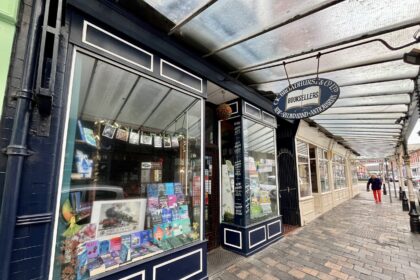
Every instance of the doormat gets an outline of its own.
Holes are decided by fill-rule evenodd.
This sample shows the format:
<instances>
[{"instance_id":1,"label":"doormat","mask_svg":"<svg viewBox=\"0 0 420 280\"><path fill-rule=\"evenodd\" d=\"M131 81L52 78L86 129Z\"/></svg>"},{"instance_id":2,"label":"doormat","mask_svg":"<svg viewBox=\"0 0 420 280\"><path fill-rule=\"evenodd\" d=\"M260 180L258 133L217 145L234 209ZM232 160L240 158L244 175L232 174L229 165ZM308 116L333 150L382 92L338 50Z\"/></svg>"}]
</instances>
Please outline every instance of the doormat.
<instances>
[{"instance_id":1,"label":"doormat","mask_svg":"<svg viewBox=\"0 0 420 280\"><path fill-rule=\"evenodd\" d=\"M296 225L283 224L284 235L286 235L290 233L299 228L299 227L300 226Z\"/></svg>"},{"instance_id":2,"label":"doormat","mask_svg":"<svg viewBox=\"0 0 420 280\"><path fill-rule=\"evenodd\" d=\"M208 265L207 264L208 275L209 277L217 274L222 272L232 265L245 259L246 258L242 256L219 247L219 248L215 249L208 253L207 257L207 261Z\"/></svg>"}]
</instances>

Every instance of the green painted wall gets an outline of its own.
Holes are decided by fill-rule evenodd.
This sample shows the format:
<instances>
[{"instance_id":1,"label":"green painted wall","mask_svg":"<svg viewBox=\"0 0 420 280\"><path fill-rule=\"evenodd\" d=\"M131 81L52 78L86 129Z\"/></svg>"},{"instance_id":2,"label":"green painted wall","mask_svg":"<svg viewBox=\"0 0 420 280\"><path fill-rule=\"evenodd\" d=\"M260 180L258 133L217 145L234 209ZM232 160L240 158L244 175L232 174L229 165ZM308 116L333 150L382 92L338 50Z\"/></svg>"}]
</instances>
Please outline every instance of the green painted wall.
<instances>
[{"instance_id":1,"label":"green painted wall","mask_svg":"<svg viewBox=\"0 0 420 280\"><path fill-rule=\"evenodd\" d=\"M0 3L0 117L3 107L4 96L6 90L7 78L10 62L13 43L15 32L15 28L17 20L17 16L19 4L20 0L1 0Z\"/></svg>"}]
</instances>

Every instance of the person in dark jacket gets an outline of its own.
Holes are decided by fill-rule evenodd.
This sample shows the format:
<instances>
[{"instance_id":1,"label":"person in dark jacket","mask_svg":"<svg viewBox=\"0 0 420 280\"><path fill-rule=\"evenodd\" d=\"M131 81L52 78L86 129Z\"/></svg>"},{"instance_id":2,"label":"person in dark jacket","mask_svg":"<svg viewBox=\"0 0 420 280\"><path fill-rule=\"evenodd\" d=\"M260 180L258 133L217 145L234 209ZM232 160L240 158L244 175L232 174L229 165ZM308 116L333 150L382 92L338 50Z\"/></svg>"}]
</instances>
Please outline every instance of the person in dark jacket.
<instances>
[{"instance_id":1,"label":"person in dark jacket","mask_svg":"<svg viewBox=\"0 0 420 280\"><path fill-rule=\"evenodd\" d=\"M368 180L367 185L367 190L369 190L369 189L370 184L372 189L375 202L376 203L381 203L381 189L382 183L381 179L376 176L376 174L372 174L370 179Z\"/></svg>"}]
</instances>

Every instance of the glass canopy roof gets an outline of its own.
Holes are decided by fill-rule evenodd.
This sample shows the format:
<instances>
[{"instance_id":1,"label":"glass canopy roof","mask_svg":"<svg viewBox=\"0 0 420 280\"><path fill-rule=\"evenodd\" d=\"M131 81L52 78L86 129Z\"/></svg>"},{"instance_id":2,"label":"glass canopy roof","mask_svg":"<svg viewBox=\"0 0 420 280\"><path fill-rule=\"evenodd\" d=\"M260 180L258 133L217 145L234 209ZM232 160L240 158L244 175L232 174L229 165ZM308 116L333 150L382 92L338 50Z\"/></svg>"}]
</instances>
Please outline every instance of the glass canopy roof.
<instances>
[{"instance_id":1,"label":"glass canopy roof","mask_svg":"<svg viewBox=\"0 0 420 280\"><path fill-rule=\"evenodd\" d=\"M348 0L344 1L322 0L283 1L233 0L216 1L212 0L144 0L171 21L177 29L177 38L193 44L205 59L223 61L227 71L235 78L254 88L256 93L271 99L275 98L277 93L290 85L282 62L286 62L286 69L291 83L316 76L318 61L315 56L320 52L319 67L319 77L333 80L340 85L341 91L339 99L333 106L321 114L310 119L328 131L342 143L363 156L392 155L403 133L407 133L402 119L409 117L415 104L414 92L415 84L419 76L419 66L403 63L402 56L414 48L420 48L420 40L412 36L419 30L420 20L420 0Z\"/></svg>"}]
</instances>

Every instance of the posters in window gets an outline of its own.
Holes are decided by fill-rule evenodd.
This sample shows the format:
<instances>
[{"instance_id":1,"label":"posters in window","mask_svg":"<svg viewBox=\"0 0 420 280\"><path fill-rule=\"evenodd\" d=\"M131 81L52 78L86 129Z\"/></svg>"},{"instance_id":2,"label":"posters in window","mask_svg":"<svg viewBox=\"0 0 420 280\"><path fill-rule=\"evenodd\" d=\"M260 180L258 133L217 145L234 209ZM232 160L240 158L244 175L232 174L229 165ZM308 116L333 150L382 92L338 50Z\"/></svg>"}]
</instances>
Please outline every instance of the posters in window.
<instances>
[{"instance_id":1,"label":"posters in window","mask_svg":"<svg viewBox=\"0 0 420 280\"><path fill-rule=\"evenodd\" d=\"M98 201L94 201L92 209L92 223L96 223L97 229L96 237L98 238L104 236L118 234L136 230L138 231L144 229L145 216L146 210L146 199L132 199L130 200Z\"/></svg>"},{"instance_id":2,"label":"posters in window","mask_svg":"<svg viewBox=\"0 0 420 280\"><path fill-rule=\"evenodd\" d=\"M171 138L170 136L167 136L163 138L164 142L164 148L171 148L172 145Z\"/></svg>"},{"instance_id":3,"label":"posters in window","mask_svg":"<svg viewBox=\"0 0 420 280\"><path fill-rule=\"evenodd\" d=\"M140 136L138 132L132 131L130 133L129 139L129 143L132 144L137 145L139 144Z\"/></svg>"},{"instance_id":4,"label":"posters in window","mask_svg":"<svg viewBox=\"0 0 420 280\"><path fill-rule=\"evenodd\" d=\"M152 136L144 133L141 133L140 143L144 145L152 145Z\"/></svg>"},{"instance_id":5,"label":"posters in window","mask_svg":"<svg viewBox=\"0 0 420 280\"><path fill-rule=\"evenodd\" d=\"M129 132L126 130L122 128L118 128L116 134L115 138L122 141L127 142L129 137Z\"/></svg>"},{"instance_id":6,"label":"posters in window","mask_svg":"<svg viewBox=\"0 0 420 280\"><path fill-rule=\"evenodd\" d=\"M113 139L116 131L117 129L116 127L110 124L106 124L103 130L102 135L102 136L106 137L110 139Z\"/></svg>"},{"instance_id":7,"label":"posters in window","mask_svg":"<svg viewBox=\"0 0 420 280\"><path fill-rule=\"evenodd\" d=\"M162 137L157 135L154 135L153 139L154 147L157 148L162 148Z\"/></svg>"}]
</instances>

